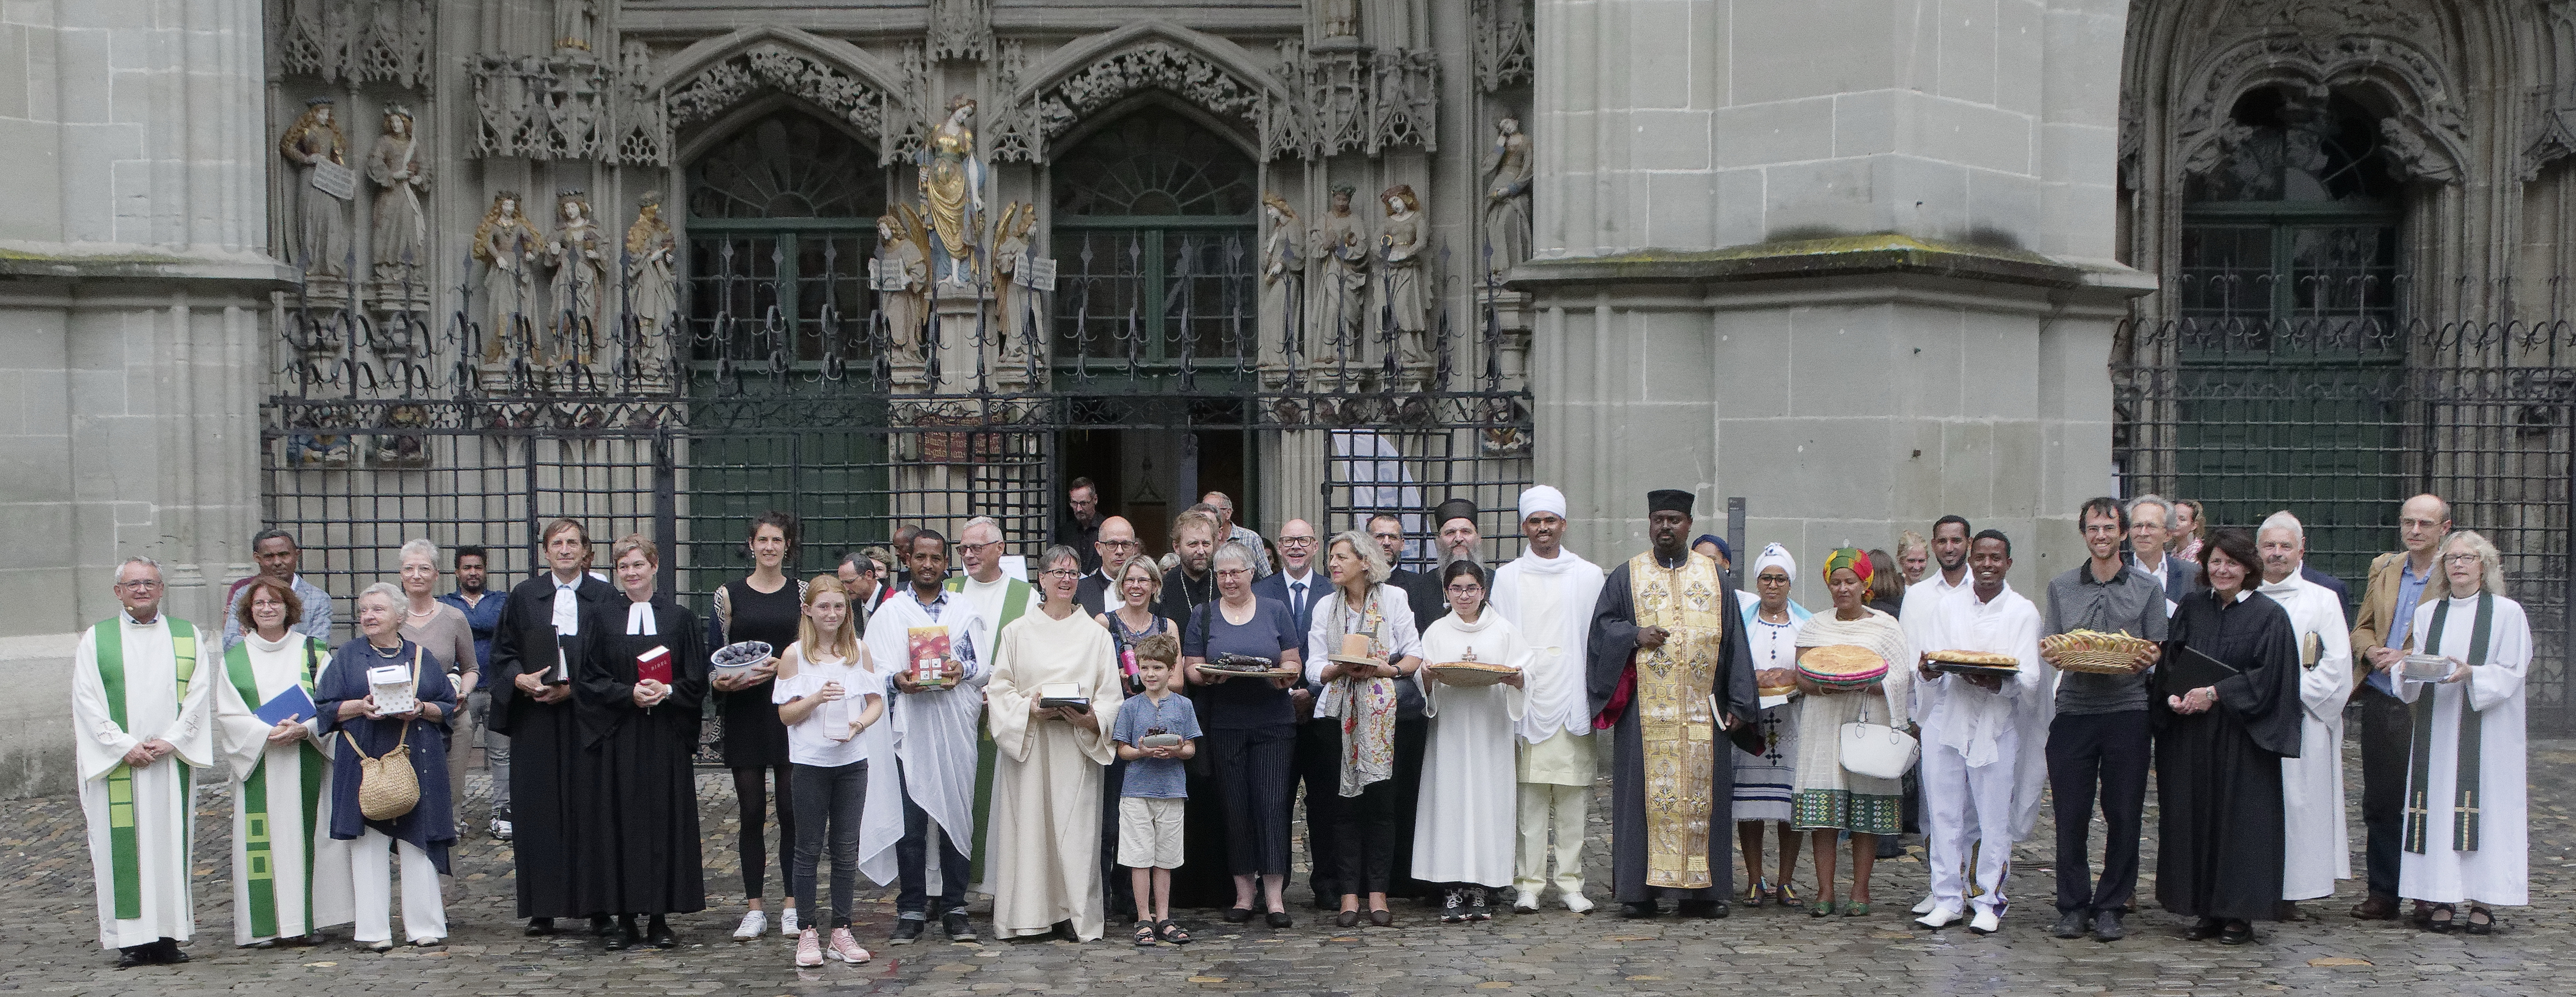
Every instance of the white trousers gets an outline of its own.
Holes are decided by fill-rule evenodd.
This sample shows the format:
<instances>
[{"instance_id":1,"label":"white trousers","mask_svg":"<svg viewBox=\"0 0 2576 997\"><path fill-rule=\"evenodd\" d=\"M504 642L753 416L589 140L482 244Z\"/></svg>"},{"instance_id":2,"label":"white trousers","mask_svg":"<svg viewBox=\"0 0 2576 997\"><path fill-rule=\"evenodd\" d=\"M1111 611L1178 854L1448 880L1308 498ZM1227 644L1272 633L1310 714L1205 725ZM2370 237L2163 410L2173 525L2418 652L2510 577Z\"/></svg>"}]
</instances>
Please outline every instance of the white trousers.
<instances>
[{"instance_id":1,"label":"white trousers","mask_svg":"<svg viewBox=\"0 0 2576 997\"><path fill-rule=\"evenodd\" d=\"M408 842L399 842L370 827L348 850L355 901L354 941L362 944L390 940L392 889L389 849L398 848L401 856L403 917L407 941L445 938L448 932L439 875L428 852Z\"/></svg>"},{"instance_id":2,"label":"white trousers","mask_svg":"<svg viewBox=\"0 0 2576 997\"><path fill-rule=\"evenodd\" d=\"M1967 905L2000 911L2006 904L2005 884L2012 841L2013 804L2016 785L2017 732L2007 730L1998 737L1998 761L1982 767L1969 767L1961 753L1938 742L1930 730L1924 735L1920 774L1922 803L1928 822L1931 895L1936 906L1965 911Z\"/></svg>"},{"instance_id":3,"label":"white trousers","mask_svg":"<svg viewBox=\"0 0 2576 997\"><path fill-rule=\"evenodd\" d=\"M1551 829L1555 832L1556 883L1563 897L1580 896L1583 890L1582 857L1591 786L1520 783L1518 787L1518 825L1519 839L1514 884L1521 894L1534 900L1545 886Z\"/></svg>"}]
</instances>

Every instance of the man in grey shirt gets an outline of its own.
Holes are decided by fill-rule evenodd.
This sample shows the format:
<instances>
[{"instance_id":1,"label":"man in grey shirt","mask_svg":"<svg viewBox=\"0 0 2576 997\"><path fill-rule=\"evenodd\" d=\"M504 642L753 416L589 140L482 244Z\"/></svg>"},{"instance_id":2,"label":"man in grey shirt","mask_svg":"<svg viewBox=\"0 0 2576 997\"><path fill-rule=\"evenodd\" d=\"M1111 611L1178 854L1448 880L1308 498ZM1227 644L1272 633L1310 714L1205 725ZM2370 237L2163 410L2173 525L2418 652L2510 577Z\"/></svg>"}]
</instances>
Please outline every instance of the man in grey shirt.
<instances>
[{"instance_id":1,"label":"man in grey shirt","mask_svg":"<svg viewBox=\"0 0 2576 997\"><path fill-rule=\"evenodd\" d=\"M2146 670L2154 660L2154 651L2143 652L2132 675L2062 672L2045 753L2057 827L2058 920L2054 933L2059 938L2081 938L2089 927L2096 938L2107 943L2123 936L2122 916L2131 908L2138 874L2142 814L2150 759ZM2119 501L2106 497L2086 501L2078 516L2090 560L2051 579L2042 633L2051 636L2076 630L2123 632L2161 643L2167 628L2165 588L2150 575L2121 561L2119 547L2130 525ZM2090 881L2087 843L2097 789L2107 832L2101 879Z\"/></svg>"}]
</instances>

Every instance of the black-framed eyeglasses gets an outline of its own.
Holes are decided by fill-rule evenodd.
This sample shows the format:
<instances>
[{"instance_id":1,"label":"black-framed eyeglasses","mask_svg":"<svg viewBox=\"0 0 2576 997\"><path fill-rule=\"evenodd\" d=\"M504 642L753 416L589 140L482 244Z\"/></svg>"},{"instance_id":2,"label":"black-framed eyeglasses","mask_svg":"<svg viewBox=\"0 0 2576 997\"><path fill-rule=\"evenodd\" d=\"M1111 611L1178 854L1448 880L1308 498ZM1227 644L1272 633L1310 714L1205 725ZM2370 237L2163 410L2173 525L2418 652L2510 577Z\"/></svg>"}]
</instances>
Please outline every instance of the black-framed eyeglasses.
<instances>
[{"instance_id":1,"label":"black-framed eyeglasses","mask_svg":"<svg viewBox=\"0 0 2576 997\"><path fill-rule=\"evenodd\" d=\"M1317 542L1317 537L1281 537L1278 542L1281 547L1297 546L1310 546Z\"/></svg>"},{"instance_id":2,"label":"black-framed eyeglasses","mask_svg":"<svg viewBox=\"0 0 2576 997\"><path fill-rule=\"evenodd\" d=\"M1040 573L1047 577L1055 577L1078 578L1084 573L1077 569L1046 569Z\"/></svg>"},{"instance_id":3,"label":"black-framed eyeglasses","mask_svg":"<svg viewBox=\"0 0 2576 997\"><path fill-rule=\"evenodd\" d=\"M1133 540L1103 540L1097 542L1104 547L1120 550L1134 549L1140 546L1138 542Z\"/></svg>"},{"instance_id":4,"label":"black-framed eyeglasses","mask_svg":"<svg viewBox=\"0 0 2576 997\"><path fill-rule=\"evenodd\" d=\"M1447 587L1446 591L1451 595L1456 596L1471 595L1483 592L1482 586L1469 585L1463 586L1453 585Z\"/></svg>"}]
</instances>

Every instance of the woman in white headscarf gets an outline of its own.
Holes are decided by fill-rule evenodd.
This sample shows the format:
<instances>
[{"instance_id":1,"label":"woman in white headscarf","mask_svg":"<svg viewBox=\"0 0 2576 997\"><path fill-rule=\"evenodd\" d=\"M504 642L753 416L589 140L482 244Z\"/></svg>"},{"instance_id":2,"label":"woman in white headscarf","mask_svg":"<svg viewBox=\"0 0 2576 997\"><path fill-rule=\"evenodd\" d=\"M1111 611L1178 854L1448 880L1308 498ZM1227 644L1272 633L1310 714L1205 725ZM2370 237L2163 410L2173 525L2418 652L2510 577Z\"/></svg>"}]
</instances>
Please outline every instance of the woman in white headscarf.
<instances>
[{"instance_id":1,"label":"woman in white headscarf","mask_svg":"<svg viewBox=\"0 0 2576 997\"><path fill-rule=\"evenodd\" d=\"M1745 905L1759 906L1766 901L1794 907L1800 900L1790 883L1801 843L1792 825L1797 749L1796 706L1782 696L1776 703L1766 699L1758 721L1766 750L1756 755L1738 747L1732 750L1735 777L1732 810L1746 867ZM1783 544L1768 544L1754 562L1751 574L1755 591L1742 601L1743 621L1759 686L1774 687L1791 683L1797 658L1796 634L1813 614L1789 598L1798 567ZM1764 825L1777 824L1779 856L1776 879L1766 879L1762 872Z\"/></svg>"}]
</instances>

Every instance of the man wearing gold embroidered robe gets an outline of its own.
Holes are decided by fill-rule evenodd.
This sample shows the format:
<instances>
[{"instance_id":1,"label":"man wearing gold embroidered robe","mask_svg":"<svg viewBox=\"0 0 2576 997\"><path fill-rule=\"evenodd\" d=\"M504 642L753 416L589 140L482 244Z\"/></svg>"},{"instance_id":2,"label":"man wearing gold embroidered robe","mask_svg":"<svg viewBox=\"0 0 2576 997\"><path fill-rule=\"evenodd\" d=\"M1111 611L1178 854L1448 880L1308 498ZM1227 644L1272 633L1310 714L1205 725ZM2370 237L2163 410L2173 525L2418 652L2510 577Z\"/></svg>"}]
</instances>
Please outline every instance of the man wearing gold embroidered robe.
<instances>
[{"instance_id":1,"label":"man wearing gold embroidered robe","mask_svg":"<svg viewBox=\"0 0 2576 997\"><path fill-rule=\"evenodd\" d=\"M136 556L121 565L114 587L122 612L84 632L75 651L72 704L81 802L87 823L102 947L120 950L119 967L188 961L177 945L194 934L190 882L191 811L197 772L215 759L209 701L220 667L220 639L162 612L163 580L157 563Z\"/></svg>"},{"instance_id":2,"label":"man wearing gold embroidered robe","mask_svg":"<svg viewBox=\"0 0 2576 997\"><path fill-rule=\"evenodd\" d=\"M1612 812L1614 893L1629 917L1655 917L1660 897L1672 896L1685 916L1724 917L1732 887L1732 837L1726 831L1733 792L1731 759L1724 747L1732 731L1752 729L1758 703L1737 596L1722 583L1714 560L1688 550L1693 496L1686 491L1658 490L1649 494L1649 531L1654 549L1612 569L1600 592L1588 637L1588 689L1597 728L1614 730Z\"/></svg>"}]
</instances>

